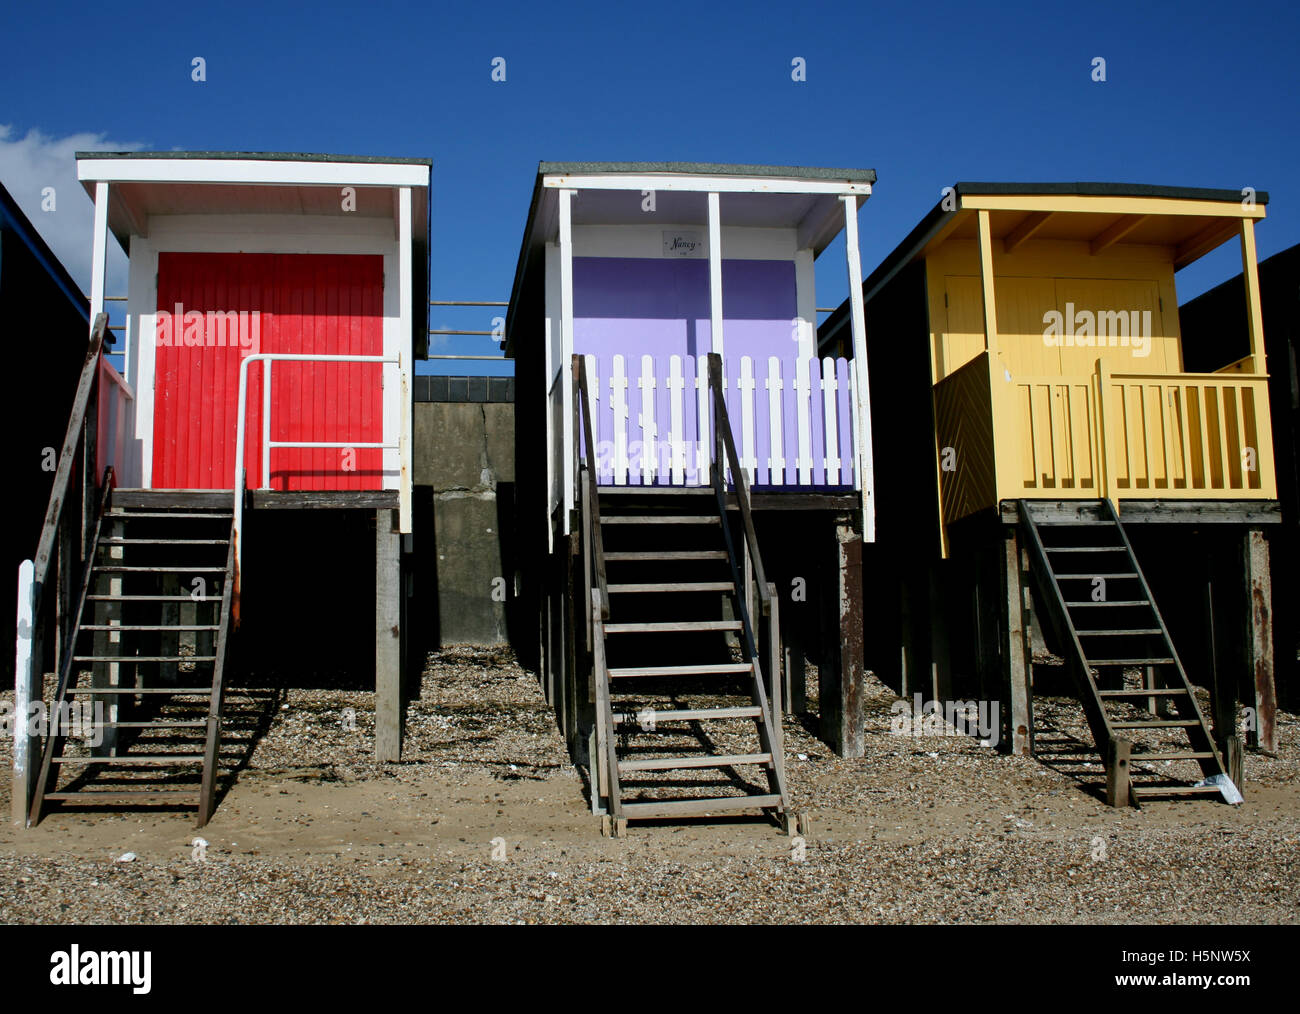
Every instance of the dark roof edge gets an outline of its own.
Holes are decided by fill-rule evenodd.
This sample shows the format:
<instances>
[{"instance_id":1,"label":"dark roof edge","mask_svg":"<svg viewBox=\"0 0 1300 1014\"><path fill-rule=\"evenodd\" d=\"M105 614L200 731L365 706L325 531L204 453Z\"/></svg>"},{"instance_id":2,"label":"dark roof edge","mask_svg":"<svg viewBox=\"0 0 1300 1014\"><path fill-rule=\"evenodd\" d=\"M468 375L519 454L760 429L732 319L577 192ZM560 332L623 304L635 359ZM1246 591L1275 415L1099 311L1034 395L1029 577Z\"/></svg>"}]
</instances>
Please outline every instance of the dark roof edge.
<instances>
[{"instance_id":1,"label":"dark roof edge","mask_svg":"<svg viewBox=\"0 0 1300 1014\"><path fill-rule=\"evenodd\" d=\"M56 281L89 324L89 301L66 268L53 252L5 187L0 183L0 218L11 220L28 247Z\"/></svg>"},{"instance_id":2,"label":"dark roof edge","mask_svg":"<svg viewBox=\"0 0 1300 1014\"><path fill-rule=\"evenodd\" d=\"M318 153L274 152L177 151L124 151L120 152L104 151L78 151L73 154L76 159L134 159L171 160L198 160L209 159L373 164L432 165L432 158L419 158L370 156L358 156Z\"/></svg>"},{"instance_id":3,"label":"dark roof edge","mask_svg":"<svg viewBox=\"0 0 1300 1014\"><path fill-rule=\"evenodd\" d=\"M575 175L656 173L660 174L749 176L754 177L838 181L874 184L878 178L874 169L832 168L691 162L549 162L543 161L539 163L538 175Z\"/></svg>"},{"instance_id":4,"label":"dark roof edge","mask_svg":"<svg viewBox=\"0 0 1300 1014\"><path fill-rule=\"evenodd\" d=\"M1158 197L1178 199L1233 201L1242 201L1244 196L1240 190L1209 188L1193 188L1143 184L1083 182L1014 183L1000 182L959 182L954 186L958 194L975 195L1022 195L1027 196L1060 195L1132 197ZM1265 191L1256 191L1254 199L1256 204L1268 204L1269 194Z\"/></svg>"}]
</instances>

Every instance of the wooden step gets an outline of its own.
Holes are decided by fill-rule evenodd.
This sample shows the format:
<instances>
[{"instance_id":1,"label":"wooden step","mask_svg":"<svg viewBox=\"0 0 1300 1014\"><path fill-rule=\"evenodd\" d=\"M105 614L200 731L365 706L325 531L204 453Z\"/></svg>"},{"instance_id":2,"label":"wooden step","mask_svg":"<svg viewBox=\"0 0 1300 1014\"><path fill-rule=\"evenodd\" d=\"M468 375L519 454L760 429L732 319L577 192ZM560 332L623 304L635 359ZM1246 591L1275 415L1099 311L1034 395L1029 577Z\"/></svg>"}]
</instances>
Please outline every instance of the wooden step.
<instances>
[{"instance_id":1,"label":"wooden step","mask_svg":"<svg viewBox=\"0 0 1300 1014\"><path fill-rule=\"evenodd\" d=\"M74 792L56 792L44 794L44 799L62 801L87 801L100 799L109 800L132 799L166 799L166 797L185 797L197 805L198 799L198 789L155 789L142 791L138 790L85 790Z\"/></svg>"},{"instance_id":2,"label":"wooden step","mask_svg":"<svg viewBox=\"0 0 1300 1014\"><path fill-rule=\"evenodd\" d=\"M742 626L741 622L736 620L723 620L719 621L684 621L652 622L606 623L603 628L606 634L659 632L724 631L740 630Z\"/></svg>"},{"instance_id":3,"label":"wooden step","mask_svg":"<svg viewBox=\"0 0 1300 1014\"><path fill-rule=\"evenodd\" d=\"M600 525L647 524L680 524L719 525L721 520L718 516L702 515L616 515L609 517L602 517Z\"/></svg>"},{"instance_id":4,"label":"wooden step","mask_svg":"<svg viewBox=\"0 0 1300 1014\"><path fill-rule=\"evenodd\" d=\"M617 712L612 716L615 727L626 722L640 724L639 711L651 711L655 726L668 722L743 719L763 719L762 709L756 705L704 709L685 709L659 710L648 708L639 709L637 716Z\"/></svg>"},{"instance_id":5,"label":"wooden step","mask_svg":"<svg viewBox=\"0 0 1300 1014\"><path fill-rule=\"evenodd\" d=\"M1103 553L1126 552L1126 547L1122 546L1062 546L1058 547L1044 546L1045 551L1049 553Z\"/></svg>"},{"instance_id":6,"label":"wooden step","mask_svg":"<svg viewBox=\"0 0 1300 1014\"><path fill-rule=\"evenodd\" d=\"M1138 783L1130 783L1130 794L1138 798L1148 798L1162 796L1183 796L1206 795L1221 796L1220 790L1214 786L1145 786Z\"/></svg>"},{"instance_id":7,"label":"wooden step","mask_svg":"<svg viewBox=\"0 0 1300 1014\"><path fill-rule=\"evenodd\" d=\"M215 661L217 656L213 655L154 655L150 656L132 655L103 655L81 656L73 656L73 661L90 662L120 662L124 663L147 662L210 662Z\"/></svg>"},{"instance_id":8,"label":"wooden step","mask_svg":"<svg viewBox=\"0 0 1300 1014\"><path fill-rule=\"evenodd\" d=\"M752 673L753 669L752 663L728 663L724 664L626 667L608 669L608 673L611 678L701 675L718 675Z\"/></svg>"},{"instance_id":9,"label":"wooden step","mask_svg":"<svg viewBox=\"0 0 1300 1014\"><path fill-rule=\"evenodd\" d=\"M1140 600L1088 601L1066 601L1065 605L1069 608L1084 607L1141 607L1151 605L1150 600L1142 599Z\"/></svg>"},{"instance_id":10,"label":"wooden step","mask_svg":"<svg viewBox=\"0 0 1300 1014\"><path fill-rule=\"evenodd\" d=\"M1144 721L1113 721L1109 723L1112 729L1170 728L1189 727L1198 727L1201 723L1195 720L1153 720Z\"/></svg>"},{"instance_id":11,"label":"wooden step","mask_svg":"<svg viewBox=\"0 0 1300 1014\"><path fill-rule=\"evenodd\" d=\"M727 560L727 552L719 550L707 550L705 551L662 551L658 552L608 551L604 554L606 561L651 561L674 560Z\"/></svg>"},{"instance_id":12,"label":"wooden step","mask_svg":"<svg viewBox=\"0 0 1300 1014\"><path fill-rule=\"evenodd\" d=\"M61 756L52 758L52 763L67 764L143 765L154 764L202 764L205 758L199 753L189 755L127 755L107 757L83 756Z\"/></svg>"},{"instance_id":13,"label":"wooden step","mask_svg":"<svg viewBox=\"0 0 1300 1014\"><path fill-rule=\"evenodd\" d=\"M228 540L222 539L171 539L104 537L99 540L98 545L103 546L146 545L215 545L224 546L228 545Z\"/></svg>"},{"instance_id":14,"label":"wooden step","mask_svg":"<svg viewBox=\"0 0 1300 1014\"><path fill-rule=\"evenodd\" d=\"M69 694L105 695L166 694L182 696L201 695L211 697L211 687L192 688L186 687L170 687L166 688L152 687L139 688L135 687L72 687L67 690ZM130 659L114 659L114 661L130 661Z\"/></svg>"},{"instance_id":15,"label":"wooden step","mask_svg":"<svg viewBox=\"0 0 1300 1014\"><path fill-rule=\"evenodd\" d=\"M145 518L160 519L209 519L232 520L232 512L188 512L179 510L172 512L154 512L118 509L111 509L105 513L105 517L119 520Z\"/></svg>"},{"instance_id":16,"label":"wooden step","mask_svg":"<svg viewBox=\"0 0 1300 1014\"><path fill-rule=\"evenodd\" d=\"M88 594L86 599L96 601L124 601L179 602L220 602L220 595L212 595L205 599L196 600L189 594L167 595L151 595L147 594L129 595L99 594Z\"/></svg>"},{"instance_id":17,"label":"wooden step","mask_svg":"<svg viewBox=\"0 0 1300 1014\"><path fill-rule=\"evenodd\" d=\"M199 625L110 625L82 625L77 628L81 631L148 632L183 631L214 631L219 630L220 626L215 624Z\"/></svg>"},{"instance_id":18,"label":"wooden step","mask_svg":"<svg viewBox=\"0 0 1300 1014\"><path fill-rule=\"evenodd\" d=\"M105 728L140 729L170 729L179 728L206 727L209 722L205 719L198 720L168 721L136 722L109 722L99 723L100 727Z\"/></svg>"},{"instance_id":19,"label":"wooden step","mask_svg":"<svg viewBox=\"0 0 1300 1014\"><path fill-rule=\"evenodd\" d=\"M1094 630L1076 628L1077 635L1081 637L1126 636L1137 636L1160 635L1164 632L1159 628L1100 629Z\"/></svg>"},{"instance_id":20,"label":"wooden step","mask_svg":"<svg viewBox=\"0 0 1300 1014\"><path fill-rule=\"evenodd\" d=\"M1058 580L1091 580L1095 578L1118 579L1135 579L1140 576L1135 572L1098 572L1074 574L1058 573L1053 572L1053 576Z\"/></svg>"},{"instance_id":21,"label":"wooden step","mask_svg":"<svg viewBox=\"0 0 1300 1014\"><path fill-rule=\"evenodd\" d=\"M610 594L633 593L705 592L725 592L735 590L732 582L688 582L620 583L607 584L607 589Z\"/></svg>"},{"instance_id":22,"label":"wooden step","mask_svg":"<svg viewBox=\"0 0 1300 1014\"><path fill-rule=\"evenodd\" d=\"M740 765L771 764L772 758L770 752L757 754L719 755L692 757L677 757L622 760L618 761L619 772L654 771L734 767Z\"/></svg>"},{"instance_id":23,"label":"wooden step","mask_svg":"<svg viewBox=\"0 0 1300 1014\"><path fill-rule=\"evenodd\" d=\"M1119 666L1138 667L1161 664L1173 664L1174 660L1172 657L1157 657L1154 658L1087 659L1088 665L1093 667L1106 666Z\"/></svg>"},{"instance_id":24,"label":"wooden step","mask_svg":"<svg viewBox=\"0 0 1300 1014\"><path fill-rule=\"evenodd\" d=\"M765 809L781 806L780 795L751 795L726 797L700 798L624 803L620 806L623 817L639 819L661 817L695 816L718 812L758 808Z\"/></svg>"},{"instance_id":25,"label":"wooden step","mask_svg":"<svg viewBox=\"0 0 1300 1014\"><path fill-rule=\"evenodd\" d=\"M1188 689L1140 689L1102 690L1098 691L1098 695L1103 698L1120 698L1131 697L1136 698L1154 696L1164 696L1187 695Z\"/></svg>"},{"instance_id":26,"label":"wooden step","mask_svg":"<svg viewBox=\"0 0 1300 1014\"><path fill-rule=\"evenodd\" d=\"M1190 751L1186 752L1166 753L1130 753L1130 763L1142 761L1188 760L1212 759L1216 755L1211 752L1201 752Z\"/></svg>"},{"instance_id":27,"label":"wooden step","mask_svg":"<svg viewBox=\"0 0 1300 1014\"><path fill-rule=\"evenodd\" d=\"M226 568L222 566L207 565L187 566L155 565L134 565L96 564L93 568L94 572L115 573L224 573Z\"/></svg>"}]
</instances>

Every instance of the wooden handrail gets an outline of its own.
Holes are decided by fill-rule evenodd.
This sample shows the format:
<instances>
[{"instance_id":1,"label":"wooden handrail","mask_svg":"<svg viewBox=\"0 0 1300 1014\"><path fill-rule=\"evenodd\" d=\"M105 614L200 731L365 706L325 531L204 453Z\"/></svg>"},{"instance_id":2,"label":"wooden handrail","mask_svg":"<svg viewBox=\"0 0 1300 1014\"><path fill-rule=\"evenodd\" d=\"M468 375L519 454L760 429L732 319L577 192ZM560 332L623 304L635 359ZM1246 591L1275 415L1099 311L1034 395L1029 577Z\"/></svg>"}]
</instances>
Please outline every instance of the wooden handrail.
<instances>
[{"instance_id":1,"label":"wooden handrail","mask_svg":"<svg viewBox=\"0 0 1300 1014\"><path fill-rule=\"evenodd\" d=\"M590 398L584 357L575 354L572 359L576 391L575 408L578 422L583 432L583 445L587 461L586 474L592 538L591 552L597 591L599 598L601 620L607 620L610 612L609 595L608 591L595 466L596 461L592 431L592 415L590 407ZM575 476L580 475L582 470L575 439Z\"/></svg>"},{"instance_id":2,"label":"wooden handrail","mask_svg":"<svg viewBox=\"0 0 1300 1014\"><path fill-rule=\"evenodd\" d=\"M58 532L64 511L76 457L92 395L99 375L99 361L107 331L108 314L101 312L95 318L57 466L36 554L33 559L36 604L34 611L34 619L39 616L42 596L56 548ZM85 462L86 470L93 474L95 462Z\"/></svg>"},{"instance_id":3,"label":"wooden handrail","mask_svg":"<svg viewBox=\"0 0 1300 1014\"><path fill-rule=\"evenodd\" d=\"M720 443L725 451L726 463L730 468L733 476L737 500L754 573L763 615L771 615L771 595L762 562L750 507L748 488L744 471L741 467L729 421L722 384L722 360L719 354L711 352L708 356L708 373L714 408L715 440ZM716 455L714 484L725 493L725 470L721 455Z\"/></svg>"}]
</instances>

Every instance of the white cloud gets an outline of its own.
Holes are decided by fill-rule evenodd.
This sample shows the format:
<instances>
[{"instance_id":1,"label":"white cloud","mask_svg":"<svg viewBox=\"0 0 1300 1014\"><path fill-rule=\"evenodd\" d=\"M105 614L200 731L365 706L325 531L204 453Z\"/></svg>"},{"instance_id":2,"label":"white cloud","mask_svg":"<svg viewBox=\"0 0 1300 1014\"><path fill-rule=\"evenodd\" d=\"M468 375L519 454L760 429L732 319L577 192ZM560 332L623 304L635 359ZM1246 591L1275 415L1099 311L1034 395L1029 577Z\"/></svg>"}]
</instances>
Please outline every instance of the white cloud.
<instances>
[{"instance_id":1,"label":"white cloud","mask_svg":"<svg viewBox=\"0 0 1300 1014\"><path fill-rule=\"evenodd\" d=\"M22 138L13 137L12 126L0 124L0 180L55 254L85 293L89 296L93 218L93 203L76 177L75 151L88 150L139 150L143 144L113 141L101 133L80 133L55 138L33 128ZM119 245L109 238L106 293L110 295L125 295L127 290L127 260ZM47 187L55 188L55 207L53 211L42 211L42 190Z\"/></svg>"}]
</instances>

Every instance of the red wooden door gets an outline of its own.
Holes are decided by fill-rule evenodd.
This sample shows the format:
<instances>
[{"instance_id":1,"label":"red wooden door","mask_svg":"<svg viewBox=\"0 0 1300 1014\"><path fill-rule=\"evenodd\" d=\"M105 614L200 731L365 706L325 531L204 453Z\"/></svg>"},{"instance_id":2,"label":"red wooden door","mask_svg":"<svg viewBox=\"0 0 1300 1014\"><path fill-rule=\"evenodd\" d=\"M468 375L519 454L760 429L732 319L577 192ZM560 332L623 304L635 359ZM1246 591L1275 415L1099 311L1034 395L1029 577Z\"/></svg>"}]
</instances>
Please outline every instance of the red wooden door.
<instances>
[{"instance_id":1,"label":"red wooden door","mask_svg":"<svg viewBox=\"0 0 1300 1014\"><path fill-rule=\"evenodd\" d=\"M240 362L250 353L383 354L383 265L379 255L328 255L160 253L158 275L159 328L155 338L153 488L231 489L233 484ZM272 365L271 440L383 443L382 364L277 362ZM284 448L271 450L271 488L279 490L383 489L382 449L296 449ZM249 488L261 487L262 363L250 364L245 411L245 466Z\"/></svg>"}]
</instances>

